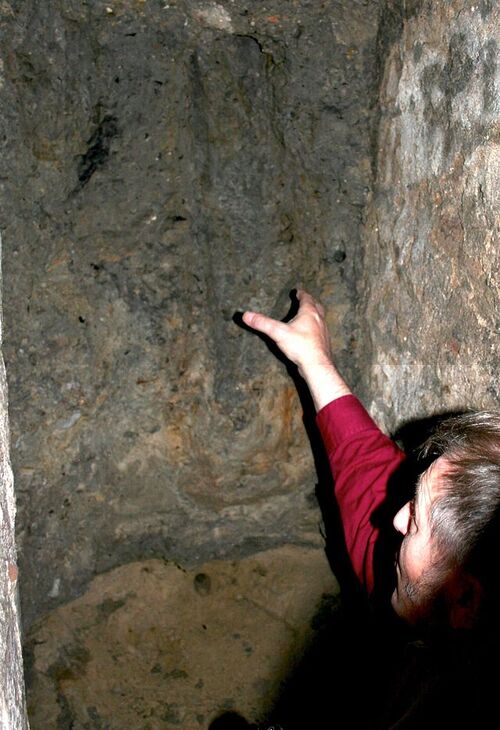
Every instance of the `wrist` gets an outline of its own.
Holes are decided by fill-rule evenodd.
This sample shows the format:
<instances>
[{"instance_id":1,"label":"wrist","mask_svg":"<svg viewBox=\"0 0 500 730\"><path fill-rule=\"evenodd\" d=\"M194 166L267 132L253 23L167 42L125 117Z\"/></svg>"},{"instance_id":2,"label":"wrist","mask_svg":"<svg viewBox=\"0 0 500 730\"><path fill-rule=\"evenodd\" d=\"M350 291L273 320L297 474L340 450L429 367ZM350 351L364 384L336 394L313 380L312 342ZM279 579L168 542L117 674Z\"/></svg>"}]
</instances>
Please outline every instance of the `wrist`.
<instances>
[{"instance_id":1,"label":"wrist","mask_svg":"<svg viewBox=\"0 0 500 730\"><path fill-rule=\"evenodd\" d=\"M318 362L301 368L301 373L307 384L314 402L315 407L317 411L338 398L351 394L351 390L336 368L330 360Z\"/></svg>"}]
</instances>

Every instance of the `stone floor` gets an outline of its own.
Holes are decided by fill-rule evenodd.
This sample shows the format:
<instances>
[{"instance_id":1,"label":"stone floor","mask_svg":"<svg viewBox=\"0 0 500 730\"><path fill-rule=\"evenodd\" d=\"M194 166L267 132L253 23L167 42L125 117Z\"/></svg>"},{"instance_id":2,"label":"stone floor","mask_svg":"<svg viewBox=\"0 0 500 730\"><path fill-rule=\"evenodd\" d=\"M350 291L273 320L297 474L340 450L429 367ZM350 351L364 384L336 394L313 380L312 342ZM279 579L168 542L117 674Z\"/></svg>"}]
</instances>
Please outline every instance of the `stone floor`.
<instances>
[{"instance_id":1,"label":"stone floor","mask_svg":"<svg viewBox=\"0 0 500 730\"><path fill-rule=\"evenodd\" d=\"M317 616L325 605L334 605L339 591L322 550L285 546L237 562L213 561L191 570L156 559L125 565L97 577L81 597L52 612L34 627L27 639L26 663L29 691L28 701L31 730L137 729L148 730L175 728L182 730L208 729L216 718L228 712L238 712L250 722L262 722L269 717L290 674L303 658L317 627Z\"/></svg>"}]
</instances>

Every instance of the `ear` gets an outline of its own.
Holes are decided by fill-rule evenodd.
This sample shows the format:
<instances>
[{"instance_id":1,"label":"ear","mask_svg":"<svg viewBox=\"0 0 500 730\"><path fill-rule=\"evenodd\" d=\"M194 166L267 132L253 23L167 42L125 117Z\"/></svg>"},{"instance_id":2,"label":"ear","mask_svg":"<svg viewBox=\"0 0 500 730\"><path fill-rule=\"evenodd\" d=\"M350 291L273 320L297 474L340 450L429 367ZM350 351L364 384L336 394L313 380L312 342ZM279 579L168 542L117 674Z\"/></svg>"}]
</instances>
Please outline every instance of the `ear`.
<instances>
[{"instance_id":1,"label":"ear","mask_svg":"<svg viewBox=\"0 0 500 730\"><path fill-rule=\"evenodd\" d=\"M484 590L482 585L479 579L467 572L463 572L453 578L449 586L450 614L450 624L452 629L471 629L476 625L478 618L481 605L483 600Z\"/></svg>"}]
</instances>

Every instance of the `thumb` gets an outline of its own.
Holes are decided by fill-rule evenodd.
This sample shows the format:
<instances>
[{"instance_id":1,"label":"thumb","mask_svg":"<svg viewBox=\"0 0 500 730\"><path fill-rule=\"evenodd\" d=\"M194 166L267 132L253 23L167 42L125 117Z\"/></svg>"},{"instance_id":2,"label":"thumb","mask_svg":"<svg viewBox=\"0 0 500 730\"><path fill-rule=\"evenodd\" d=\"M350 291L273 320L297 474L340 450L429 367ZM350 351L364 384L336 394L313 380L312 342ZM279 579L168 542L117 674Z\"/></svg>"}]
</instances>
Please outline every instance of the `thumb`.
<instances>
[{"instance_id":1,"label":"thumb","mask_svg":"<svg viewBox=\"0 0 500 730\"><path fill-rule=\"evenodd\" d=\"M267 335L272 339L276 341L279 337L286 329L286 324L259 313L258 313L248 311L243 313L243 321L252 328L262 333Z\"/></svg>"}]
</instances>

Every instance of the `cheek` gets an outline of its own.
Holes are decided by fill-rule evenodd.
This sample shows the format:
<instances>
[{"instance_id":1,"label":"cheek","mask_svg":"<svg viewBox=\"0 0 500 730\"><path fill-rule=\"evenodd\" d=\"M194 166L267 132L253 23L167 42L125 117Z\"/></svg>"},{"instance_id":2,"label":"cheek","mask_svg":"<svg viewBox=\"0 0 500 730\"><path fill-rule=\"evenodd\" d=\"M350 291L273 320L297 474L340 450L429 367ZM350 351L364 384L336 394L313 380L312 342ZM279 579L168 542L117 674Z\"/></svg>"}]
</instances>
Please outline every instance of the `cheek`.
<instances>
[{"instance_id":1,"label":"cheek","mask_svg":"<svg viewBox=\"0 0 500 730\"><path fill-rule=\"evenodd\" d=\"M399 565L401 577L407 577L409 572L411 572L411 567L412 561L411 554L412 550L411 545L408 538L405 538L402 543L400 548L399 559Z\"/></svg>"},{"instance_id":2,"label":"cheek","mask_svg":"<svg viewBox=\"0 0 500 730\"><path fill-rule=\"evenodd\" d=\"M418 536L411 536L404 540L401 546L400 559L401 571L408 580L413 581L418 581L422 576L425 571L425 567L428 563L425 558L426 547L418 538Z\"/></svg>"}]
</instances>

